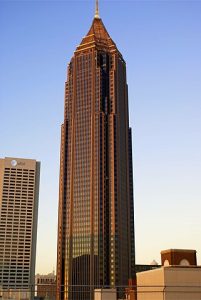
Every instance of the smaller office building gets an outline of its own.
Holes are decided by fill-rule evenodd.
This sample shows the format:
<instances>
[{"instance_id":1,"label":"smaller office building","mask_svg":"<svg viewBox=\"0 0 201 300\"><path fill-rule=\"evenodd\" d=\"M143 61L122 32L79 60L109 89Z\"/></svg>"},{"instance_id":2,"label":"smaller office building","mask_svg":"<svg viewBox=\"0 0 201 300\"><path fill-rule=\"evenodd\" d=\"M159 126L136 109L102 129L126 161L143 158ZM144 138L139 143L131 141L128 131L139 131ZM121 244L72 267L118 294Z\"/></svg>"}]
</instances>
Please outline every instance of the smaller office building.
<instances>
[{"instance_id":1,"label":"smaller office building","mask_svg":"<svg viewBox=\"0 0 201 300\"><path fill-rule=\"evenodd\" d=\"M3 299L29 299L33 298L33 291L31 295L30 292L34 286L35 268L36 248L37 228L38 210L39 188L40 166L40 162L32 159L14 158L7 158L0 159L0 293L3 297Z\"/></svg>"}]
</instances>

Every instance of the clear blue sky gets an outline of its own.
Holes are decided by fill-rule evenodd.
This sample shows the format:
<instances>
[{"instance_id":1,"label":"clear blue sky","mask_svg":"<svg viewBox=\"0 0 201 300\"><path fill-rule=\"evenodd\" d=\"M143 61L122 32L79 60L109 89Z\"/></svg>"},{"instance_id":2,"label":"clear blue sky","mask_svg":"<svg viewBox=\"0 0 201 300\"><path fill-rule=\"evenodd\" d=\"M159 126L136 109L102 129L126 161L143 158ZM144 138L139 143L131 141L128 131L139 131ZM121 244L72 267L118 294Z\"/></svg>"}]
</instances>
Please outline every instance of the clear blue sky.
<instances>
[{"instance_id":1,"label":"clear blue sky","mask_svg":"<svg viewBox=\"0 0 201 300\"><path fill-rule=\"evenodd\" d=\"M201 1L127 1L100 1L100 14L111 36L126 60L129 89L130 121L133 131L136 244L137 263L149 263L154 259L159 260L160 251L169 248L190 248L198 250L198 260L201 265ZM60 137L60 126L63 120L64 86L67 65L76 47L90 27L94 13L94 1L0 1L0 157L8 156L34 158L41 161L41 176L37 254L37 272L51 272L56 263L57 221Z\"/></svg>"}]
</instances>

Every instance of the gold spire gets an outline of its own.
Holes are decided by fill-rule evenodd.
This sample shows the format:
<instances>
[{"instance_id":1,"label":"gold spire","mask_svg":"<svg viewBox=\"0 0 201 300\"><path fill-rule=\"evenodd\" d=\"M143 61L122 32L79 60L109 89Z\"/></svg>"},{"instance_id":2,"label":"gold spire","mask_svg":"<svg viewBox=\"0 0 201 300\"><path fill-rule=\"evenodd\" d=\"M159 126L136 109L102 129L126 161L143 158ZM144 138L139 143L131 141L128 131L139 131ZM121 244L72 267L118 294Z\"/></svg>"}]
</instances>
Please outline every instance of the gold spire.
<instances>
[{"instance_id":1,"label":"gold spire","mask_svg":"<svg viewBox=\"0 0 201 300\"><path fill-rule=\"evenodd\" d=\"M99 12L99 5L98 0L96 0L96 4L95 17L96 19L100 19Z\"/></svg>"}]
</instances>

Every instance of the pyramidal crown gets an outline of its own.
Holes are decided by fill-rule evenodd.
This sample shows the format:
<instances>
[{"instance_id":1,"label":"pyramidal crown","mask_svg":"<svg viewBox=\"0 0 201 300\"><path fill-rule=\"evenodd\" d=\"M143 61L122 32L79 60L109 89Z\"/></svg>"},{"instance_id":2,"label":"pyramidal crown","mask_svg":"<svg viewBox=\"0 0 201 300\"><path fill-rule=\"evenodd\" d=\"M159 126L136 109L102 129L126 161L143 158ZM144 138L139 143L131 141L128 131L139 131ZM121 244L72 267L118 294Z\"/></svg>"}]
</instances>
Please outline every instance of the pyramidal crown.
<instances>
[{"instance_id":1,"label":"pyramidal crown","mask_svg":"<svg viewBox=\"0 0 201 300\"><path fill-rule=\"evenodd\" d=\"M98 0L96 0L96 4L95 15L91 26L90 29L87 34L82 40L79 46L77 47L76 52L79 51L83 50L85 48L93 47L95 46L99 48L104 48L108 50L108 48L113 48L117 49L116 45L112 39L111 38L104 25L102 20L99 15L99 5Z\"/></svg>"}]
</instances>

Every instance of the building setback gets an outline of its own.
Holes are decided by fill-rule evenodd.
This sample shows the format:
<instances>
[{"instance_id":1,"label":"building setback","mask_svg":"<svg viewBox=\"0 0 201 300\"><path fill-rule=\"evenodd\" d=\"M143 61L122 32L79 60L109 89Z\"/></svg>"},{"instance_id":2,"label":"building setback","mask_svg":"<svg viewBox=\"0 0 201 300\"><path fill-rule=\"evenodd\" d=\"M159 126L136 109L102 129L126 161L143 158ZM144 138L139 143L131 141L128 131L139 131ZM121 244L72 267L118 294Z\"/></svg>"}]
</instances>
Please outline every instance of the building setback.
<instances>
[{"instance_id":1,"label":"building setback","mask_svg":"<svg viewBox=\"0 0 201 300\"><path fill-rule=\"evenodd\" d=\"M12 290L19 289L30 289L30 285L34 285L35 275L36 238L37 232L38 201L39 191L40 163L35 160L30 159L8 158L0 159L0 283L3 290L8 288Z\"/></svg>"},{"instance_id":2,"label":"building setback","mask_svg":"<svg viewBox=\"0 0 201 300\"><path fill-rule=\"evenodd\" d=\"M114 42L110 37L98 13L98 4L95 16L88 34L84 37L81 43L76 49L68 67L67 80L65 86L65 103L64 120L61 131L60 187L58 237L57 276L58 299L93 299L94 287L114 287L128 284L128 279L134 277L135 254L134 247L133 179L131 131L128 118L128 90L126 78L126 64Z\"/></svg>"}]
</instances>

